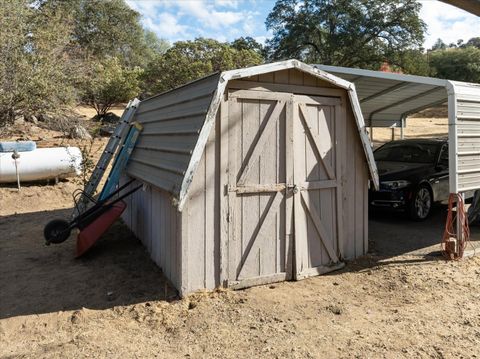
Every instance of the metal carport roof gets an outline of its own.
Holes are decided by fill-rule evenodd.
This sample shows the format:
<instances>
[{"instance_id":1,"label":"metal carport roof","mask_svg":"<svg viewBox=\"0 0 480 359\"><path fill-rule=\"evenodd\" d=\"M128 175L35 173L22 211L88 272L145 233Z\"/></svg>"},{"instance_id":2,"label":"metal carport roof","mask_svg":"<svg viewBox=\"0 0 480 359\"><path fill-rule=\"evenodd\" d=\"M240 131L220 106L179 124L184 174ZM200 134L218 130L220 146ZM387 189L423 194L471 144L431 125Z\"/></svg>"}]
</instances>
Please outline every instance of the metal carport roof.
<instances>
[{"instance_id":1,"label":"metal carport roof","mask_svg":"<svg viewBox=\"0 0 480 359\"><path fill-rule=\"evenodd\" d=\"M461 82L418 76L323 65L313 65L317 68L347 80L355 85L363 116L367 125L375 127L395 127L404 125L404 120L408 115L430 107L444 103L448 103L448 107L450 175L450 193L457 193L480 188L480 84Z\"/></svg>"},{"instance_id":2,"label":"metal carport roof","mask_svg":"<svg viewBox=\"0 0 480 359\"><path fill-rule=\"evenodd\" d=\"M350 68L322 65L313 65L318 68L347 80L355 85L366 125L376 127L402 127L403 120L409 115L427 108L439 105L447 102L448 98L447 90L449 81L441 79L426 77Z\"/></svg>"}]
</instances>

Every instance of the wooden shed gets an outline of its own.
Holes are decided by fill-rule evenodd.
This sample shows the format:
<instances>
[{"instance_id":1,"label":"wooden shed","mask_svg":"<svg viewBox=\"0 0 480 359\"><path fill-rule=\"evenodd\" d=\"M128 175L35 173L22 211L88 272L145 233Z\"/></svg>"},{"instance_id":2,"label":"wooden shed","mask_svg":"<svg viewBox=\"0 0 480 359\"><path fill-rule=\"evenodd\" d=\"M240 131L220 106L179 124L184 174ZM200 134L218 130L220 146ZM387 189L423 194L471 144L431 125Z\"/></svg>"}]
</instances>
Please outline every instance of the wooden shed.
<instances>
[{"instance_id":1,"label":"wooden shed","mask_svg":"<svg viewBox=\"0 0 480 359\"><path fill-rule=\"evenodd\" d=\"M144 127L130 160L126 174L146 184L143 189L128 199L128 207L123 217L125 222L142 241L155 261L182 295L201 289L212 289L219 286L238 288L287 280L296 280L342 268L344 259L353 259L366 253L368 242L368 184L378 186L378 178L371 148L354 87L351 83L295 60L281 62L215 74L142 101L134 116Z\"/></svg>"}]
</instances>

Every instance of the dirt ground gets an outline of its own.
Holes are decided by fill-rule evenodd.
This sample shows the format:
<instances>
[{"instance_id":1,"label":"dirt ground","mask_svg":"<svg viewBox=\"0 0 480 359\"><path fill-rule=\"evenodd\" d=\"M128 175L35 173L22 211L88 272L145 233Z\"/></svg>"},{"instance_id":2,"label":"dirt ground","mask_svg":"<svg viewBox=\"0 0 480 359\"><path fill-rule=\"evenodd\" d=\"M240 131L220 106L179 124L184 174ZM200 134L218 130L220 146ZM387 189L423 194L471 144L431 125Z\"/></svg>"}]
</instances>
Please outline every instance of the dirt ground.
<instances>
[{"instance_id":1,"label":"dirt ground","mask_svg":"<svg viewBox=\"0 0 480 359\"><path fill-rule=\"evenodd\" d=\"M393 213L372 213L370 223L370 254L356 261L349 262L343 270L298 282L289 282L237 291L221 291L195 294L180 300L141 245L122 224L116 224L88 255L80 259L73 259L75 241L70 240L60 245L44 246L42 228L52 218L69 216L72 203L70 194L78 185L77 181L70 180L54 184L26 184L19 194L13 186L0 186L0 358L305 358L474 358L480 356L480 292L480 256L448 263L438 255L440 237L446 214L446 206L437 206L427 222L413 223ZM414 132L446 134L446 120L422 119L408 124L406 138ZM377 130L376 139L390 139L390 130ZM94 144L99 148L106 142L101 139ZM475 239L477 230L472 228Z\"/></svg>"}]
</instances>

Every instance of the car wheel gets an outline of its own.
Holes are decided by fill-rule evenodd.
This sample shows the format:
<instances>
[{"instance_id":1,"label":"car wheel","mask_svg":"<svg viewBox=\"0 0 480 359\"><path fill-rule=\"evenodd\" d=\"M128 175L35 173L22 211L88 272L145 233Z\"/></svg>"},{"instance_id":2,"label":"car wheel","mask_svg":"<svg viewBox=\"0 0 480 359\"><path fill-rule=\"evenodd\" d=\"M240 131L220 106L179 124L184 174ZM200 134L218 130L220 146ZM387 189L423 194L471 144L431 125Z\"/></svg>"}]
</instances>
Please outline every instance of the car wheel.
<instances>
[{"instance_id":1,"label":"car wheel","mask_svg":"<svg viewBox=\"0 0 480 359\"><path fill-rule=\"evenodd\" d=\"M432 196L430 191L427 186L420 186L414 193L412 197L412 201L410 203L410 216L412 219L421 221L426 219L430 213L432 205Z\"/></svg>"}]
</instances>

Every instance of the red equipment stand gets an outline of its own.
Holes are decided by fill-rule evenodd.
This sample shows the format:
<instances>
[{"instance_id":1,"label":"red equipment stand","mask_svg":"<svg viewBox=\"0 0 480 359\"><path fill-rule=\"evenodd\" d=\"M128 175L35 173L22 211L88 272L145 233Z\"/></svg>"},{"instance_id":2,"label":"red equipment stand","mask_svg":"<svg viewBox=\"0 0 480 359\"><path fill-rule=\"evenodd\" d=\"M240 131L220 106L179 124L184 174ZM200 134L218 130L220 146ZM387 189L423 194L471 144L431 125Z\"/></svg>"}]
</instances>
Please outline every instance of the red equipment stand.
<instances>
[{"instance_id":1,"label":"red equipment stand","mask_svg":"<svg viewBox=\"0 0 480 359\"><path fill-rule=\"evenodd\" d=\"M77 237L76 250L76 256L77 258L81 256L89 250L96 242L112 225L122 214L126 207L126 203L123 201L119 201L113 205L107 211L102 214L80 232Z\"/></svg>"}]
</instances>

